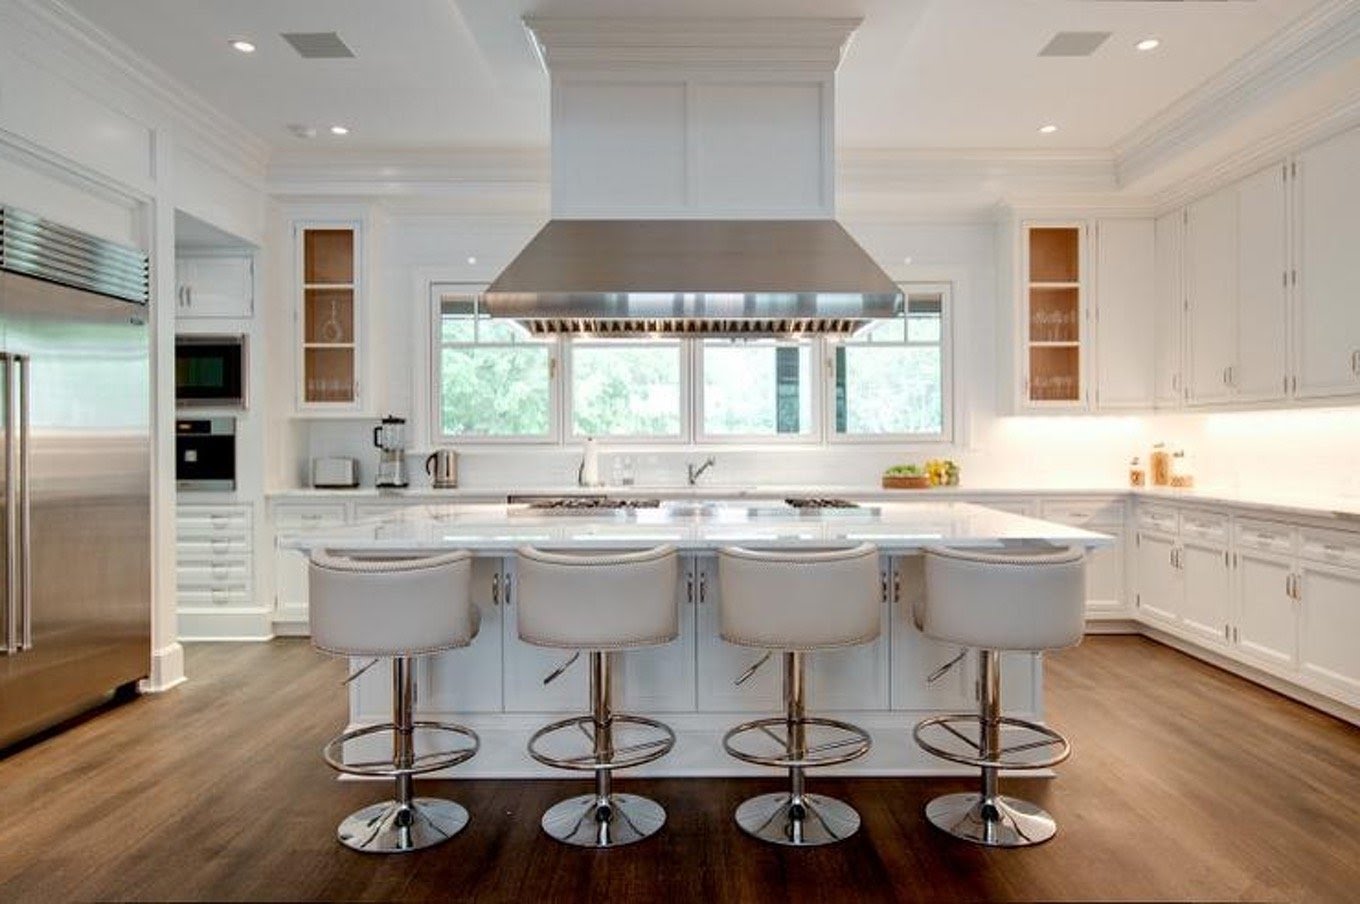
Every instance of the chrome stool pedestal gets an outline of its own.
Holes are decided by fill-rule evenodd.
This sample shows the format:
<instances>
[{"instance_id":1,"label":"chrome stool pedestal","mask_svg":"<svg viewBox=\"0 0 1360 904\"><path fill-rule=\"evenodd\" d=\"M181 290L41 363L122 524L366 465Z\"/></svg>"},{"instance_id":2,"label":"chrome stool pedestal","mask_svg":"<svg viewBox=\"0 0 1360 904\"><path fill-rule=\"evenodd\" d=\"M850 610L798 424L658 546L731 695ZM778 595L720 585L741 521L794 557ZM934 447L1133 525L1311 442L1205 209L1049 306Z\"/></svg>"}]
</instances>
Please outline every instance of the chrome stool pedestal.
<instances>
[{"instance_id":1,"label":"chrome stool pedestal","mask_svg":"<svg viewBox=\"0 0 1360 904\"><path fill-rule=\"evenodd\" d=\"M393 658L394 721L368 726L338 735L323 748L322 755L328 765L340 772L358 776L395 778L396 798L362 808L344 819L337 830L339 842L352 849L369 853L398 853L423 849L447 840L464 828L470 819L466 810L455 801L413 796L413 776L456 766L474 756L479 748L479 737L465 726L413 720L414 686L410 656ZM390 761L345 762L343 745L358 738L391 732L393 740L393 755ZM471 744L453 749L417 755L413 747L417 730L456 736Z\"/></svg>"},{"instance_id":2,"label":"chrome stool pedestal","mask_svg":"<svg viewBox=\"0 0 1360 904\"><path fill-rule=\"evenodd\" d=\"M665 824L665 810L652 799L612 791L612 770L642 765L666 755L674 747L675 735L668 726L649 718L612 712L610 681L610 653L603 651L589 652L592 714L558 721L545 726L532 736L527 747L533 760L558 768L595 772L594 792L562 800L547 810L540 823L547 834L564 843L593 848L619 847L651 836ZM541 742L549 736L576 728L592 744L589 754L562 758L542 752ZM640 726L658 733L658 737L616 748L613 734L616 725Z\"/></svg>"},{"instance_id":3,"label":"chrome stool pedestal","mask_svg":"<svg viewBox=\"0 0 1360 904\"><path fill-rule=\"evenodd\" d=\"M759 795L743 802L736 810L735 821L745 832L761 840L788 846L817 846L842 840L856 833L861 821L857 811L841 800L805 791L805 768L845 763L867 754L872 742L867 732L846 722L806 716L804 653L794 651L784 651L784 718L765 718L742 723L727 732L722 741L727 754L748 763L788 769L789 791ZM771 756L742 749L736 739L757 733L776 743L781 751ZM833 737L820 743L809 744L808 728L827 730Z\"/></svg>"},{"instance_id":4,"label":"chrome stool pedestal","mask_svg":"<svg viewBox=\"0 0 1360 904\"><path fill-rule=\"evenodd\" d=\"M981 767L981 786L978 792L949 794L931 800L926 807L926 817L936 827L956 837L991 847L1021 847L1045 842L1056 833L1056 820L1034 803L998 794L998 770L1044 769L1060 764L1071 754L1068 739L1048 727L1022 719L1000 715L1000 667L998 651L980 649L980 701L978 714L952 714L930 718L918 723L913 732L917 744L932 755L954 762ZM971 749L968 753L944 748L925 739L928 732L938 727ZM1038 735L1038 740L1002 747L1002 729L1008 726ZM954 728L958 723L975 724L978 729L976 741ZM1036 751L1056 747L1053 753L1040 757L1009 758L1016 754Z\"/></svg>"}]
</instances>

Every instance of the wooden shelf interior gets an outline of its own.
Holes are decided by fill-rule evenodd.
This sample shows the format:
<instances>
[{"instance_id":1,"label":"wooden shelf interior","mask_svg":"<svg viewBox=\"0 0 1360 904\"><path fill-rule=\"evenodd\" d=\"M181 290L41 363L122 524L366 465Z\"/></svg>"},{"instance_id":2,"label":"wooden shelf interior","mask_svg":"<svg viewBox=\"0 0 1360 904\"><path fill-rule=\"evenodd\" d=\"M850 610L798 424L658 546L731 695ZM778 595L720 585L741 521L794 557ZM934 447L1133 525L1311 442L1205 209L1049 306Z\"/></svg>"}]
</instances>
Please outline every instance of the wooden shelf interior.
<instances>
[{"instance_id":1,"label":"wooden shelf interior","mask_svg":"<svg viewBox=\"0 0 1360 904\"><path fill-rule=\"evenodd\" d=\"M308 344L352 344L354 340L354 293L352 289L328 289L304 289L304 342Z\"/></svg>"},{"instance_id":2,"label":"wooden shelf interior","mask_svg":"<svg viewBox=\"0 0 1360 904\"><path fill-rule=\"evenodd\" d=\"M1031 287L1029 291L1029 342L1078 342L1080 338L1080 297L1078 288L1045 288Z\"/></svg>"},{"instance_id":3,"label":"wooden shelf interior","mask_svg":"<svg viewBox=\"0 0 1360 904\"><path fill-rule=\"evenodd\" d=\"M353 402L355 398L355 348L304 348L304 400L309 403L318 402Z\"/></svg>"},{"instance_id":4,"label":"wooden shelf interior","mask_svg":"<svg viewBox=\"0 0 1360 904\"><path fill-rule=\"evenodd\" d=\"M1080 352L1078 346L1058 347L1030 346L1029 351L1029 400L1034 401L1064 401L1077 402L1080 398Z\"/></svg>"},{"instance_id":5,"label":"wooden shelf interior","mask_svg":"<svg viewBox=\"0 0 1360 904\"><path fill-rule=\"evenodd\" d=\"M1080 280L1080 231L1078 227L1035 227L1028 230L1029 244L1029 283L1074 283Z\"/></svg>"},{"instance_id":6,"label":"wooden shelf interior","mask_svg":"<svg viewBox=\"0 0 1360 904\"><path fill-rule=\"evenodd\" d=\"M354 233L352 229L307 229L304 234L304 285L352 285L354 281Z\"/></svg>"}]
</instances>

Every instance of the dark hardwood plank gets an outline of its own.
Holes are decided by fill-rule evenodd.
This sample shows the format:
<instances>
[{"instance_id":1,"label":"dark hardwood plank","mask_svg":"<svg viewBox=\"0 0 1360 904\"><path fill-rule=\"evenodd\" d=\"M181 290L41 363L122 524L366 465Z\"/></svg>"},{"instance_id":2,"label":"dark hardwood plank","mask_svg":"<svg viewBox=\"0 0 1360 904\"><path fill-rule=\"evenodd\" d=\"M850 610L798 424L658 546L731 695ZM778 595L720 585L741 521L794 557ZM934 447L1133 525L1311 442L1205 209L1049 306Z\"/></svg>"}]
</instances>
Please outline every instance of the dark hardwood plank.
<instances>
[{"instance_id":1,"label":"dark hardwood plank","mask_svg":"<svg viewBox=\"0 0 1360 904\"><path fill-rule=\"evenodd\" d=\"M1054 842L1028 851L991 851L952 841L927 826L920 812L930 796L971 786L959 780L815 778L814 789L849 799L865 818L862 833L840 846L791 852L750 841L731 822L731 812L745 796L778 787L780 780L618 780L663 802L670 817L660 836L633 847L602 853L573 850L543 837L537 822L543 808L583 787L576 781L457 781L422 783L422 792L454 797L474 814L470 828L447 845L418 854L384 858L354 854L334 842L334 826L345 813L386 793L378 784L336 782L318 757L319 745L344 722L343 664L313 652L305 641L283 640L261 645L193 645L188 650L191 682L171 693L133 700L0 760L0 885L0 900L422 900L454 897L489 901L632 900L806 901L1125 900L1141 899L1353 900L1360 885L1360 840L1352 813L1360 792L1360 730L1141 637L1099 637L1049 658L1047 690L1051 721L1072 736L1075 752L1056 780L1012 780L1005 786L1050 808L1062 827Z\"/></svg>"}]
</instances>

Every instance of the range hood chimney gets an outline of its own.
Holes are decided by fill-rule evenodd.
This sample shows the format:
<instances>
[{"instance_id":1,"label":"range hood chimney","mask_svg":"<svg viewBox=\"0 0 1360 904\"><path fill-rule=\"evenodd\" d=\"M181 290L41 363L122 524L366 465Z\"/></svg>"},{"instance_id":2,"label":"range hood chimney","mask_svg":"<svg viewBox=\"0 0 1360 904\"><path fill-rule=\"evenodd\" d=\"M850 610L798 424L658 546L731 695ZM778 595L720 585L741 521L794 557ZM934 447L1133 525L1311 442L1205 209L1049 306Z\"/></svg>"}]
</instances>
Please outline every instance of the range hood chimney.
<instances>
[{"instance_id":1,"label":"range hood chimney","mask_svg":"<svg viewBox=\"0 0 1360 904\"><path fill-rule=\"evenodd\" d=\"M526 19L526 25L552 81L553 217L494 281L483 296L483 309L492 316L517 319L537 334L775 336L853 332L870 319L899 315L904 300L899 288L834 219L834 70L859 19L725 19Z\"/></svg>"}]
</instances>

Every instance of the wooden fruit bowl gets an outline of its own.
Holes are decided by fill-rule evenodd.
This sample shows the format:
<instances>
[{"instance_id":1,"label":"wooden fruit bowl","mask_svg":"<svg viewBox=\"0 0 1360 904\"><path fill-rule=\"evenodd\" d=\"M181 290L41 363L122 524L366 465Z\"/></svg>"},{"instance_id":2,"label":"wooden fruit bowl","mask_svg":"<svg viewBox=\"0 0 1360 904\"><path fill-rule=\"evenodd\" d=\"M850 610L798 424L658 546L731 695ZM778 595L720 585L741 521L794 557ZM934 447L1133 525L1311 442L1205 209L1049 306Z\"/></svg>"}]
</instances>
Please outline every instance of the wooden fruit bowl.
<instances>
[{"instance_id":1,"label":"wooden fruit bowl","mask_svg":"<svg viewBox=\"0 0 1360 904\"><path fill-rule=\"evenodd\" d=\"M931 485L929 475L917 475L913 476L903 475L883 475L882 480L882 487L886 489L928 489Z\"/></svg>"}]
</instances>

